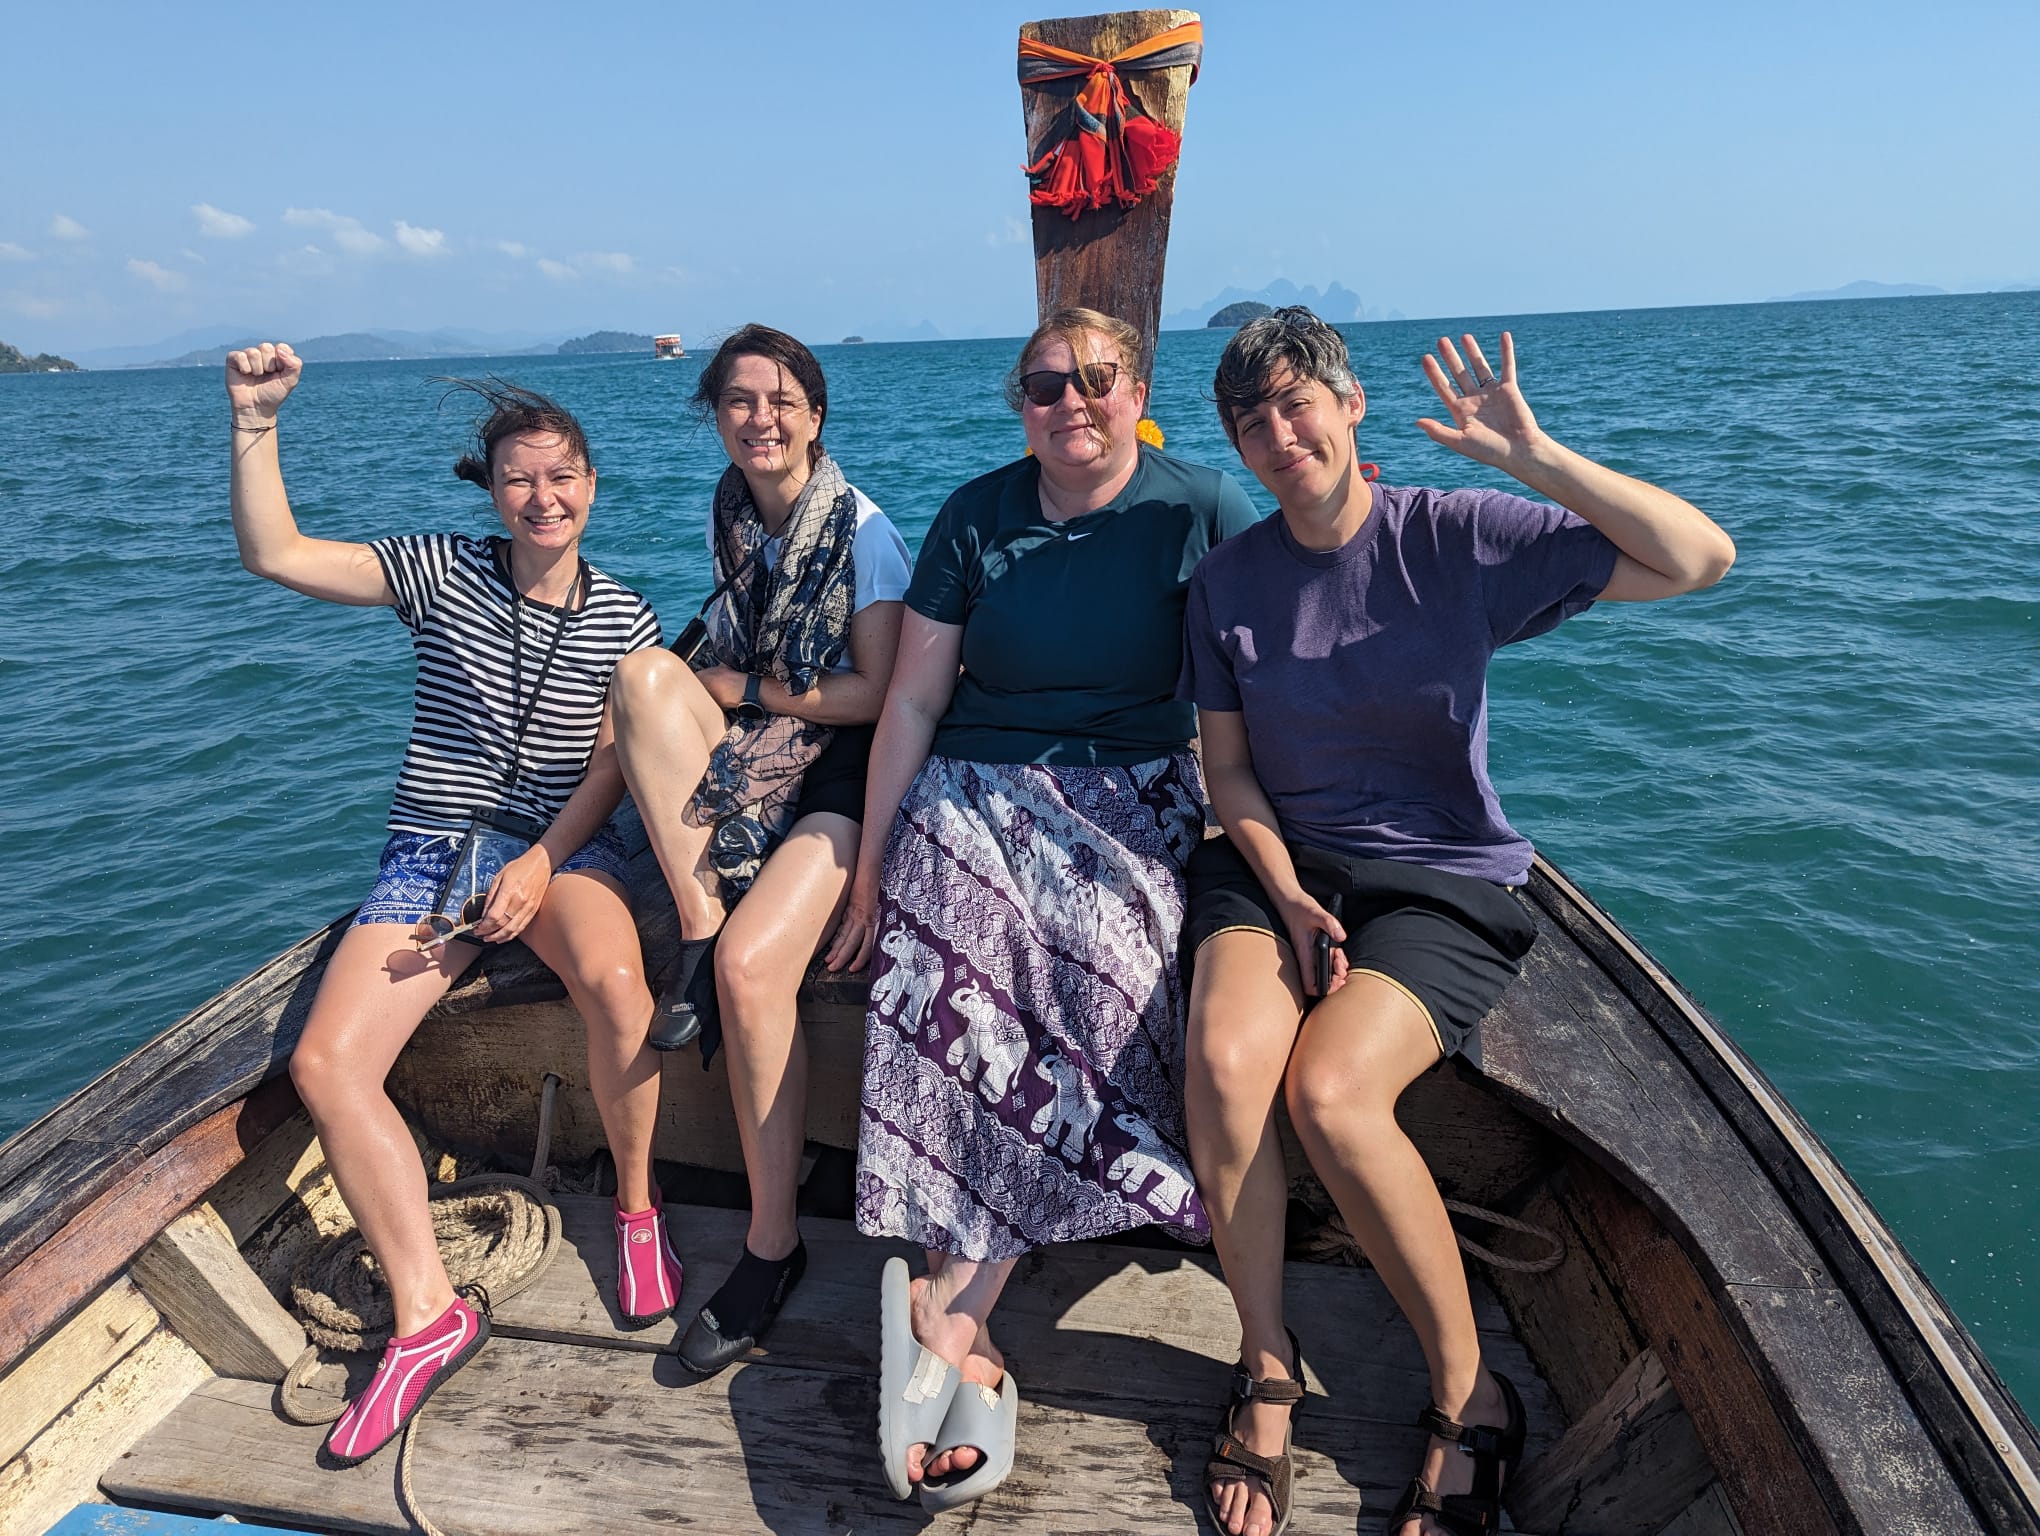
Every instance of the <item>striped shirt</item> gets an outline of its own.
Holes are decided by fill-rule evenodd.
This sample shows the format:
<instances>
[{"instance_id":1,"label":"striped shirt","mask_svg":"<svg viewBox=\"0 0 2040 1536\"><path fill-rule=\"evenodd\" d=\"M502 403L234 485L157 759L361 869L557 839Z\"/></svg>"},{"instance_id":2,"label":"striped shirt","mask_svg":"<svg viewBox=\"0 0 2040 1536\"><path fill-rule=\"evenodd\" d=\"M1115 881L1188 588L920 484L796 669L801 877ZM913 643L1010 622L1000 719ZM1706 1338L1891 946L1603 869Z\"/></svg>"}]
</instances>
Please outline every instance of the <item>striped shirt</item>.
<instances>
[{"instance_id":1,"label":"striped shirt","mask_svg":"<svg viewBox=\"0 0 2040 1536\"><path fill-rule=\"evenodd\" d=\"M660 624L642 595L589 566L585 601L573 614L530 599L514 603L515 592L496 567L490 542L447 533L373 540L397 615L411 632L418 665L412 730L387 825L390 831L432 834L459 830L477 810L502 809L550 824L585 776L612 671L622 654L661 644ZM560 641L535 708L531 696L556 633ZM513 669L513 621L522 625L521 669ZM528 708L531 716L518 749L515 731Z\"/></svg>"}]
</instances>

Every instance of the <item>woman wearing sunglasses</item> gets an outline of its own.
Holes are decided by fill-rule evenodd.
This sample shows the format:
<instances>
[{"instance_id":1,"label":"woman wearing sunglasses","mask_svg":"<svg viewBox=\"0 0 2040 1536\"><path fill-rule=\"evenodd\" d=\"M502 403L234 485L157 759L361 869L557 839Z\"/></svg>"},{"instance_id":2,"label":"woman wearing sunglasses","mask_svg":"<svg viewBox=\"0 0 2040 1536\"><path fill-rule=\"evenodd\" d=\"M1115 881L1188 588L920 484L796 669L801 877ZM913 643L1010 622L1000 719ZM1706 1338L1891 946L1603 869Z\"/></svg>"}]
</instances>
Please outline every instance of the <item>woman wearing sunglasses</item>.
<instances>
[{"instance_id":1,"label":"woman wearing sunglasses","mask_svg":"<svg viewBox=\"0 0 2040 1536\"><path fill-rule=\"evenodd\" d=\"M657 1059L645 1045L652 1008L627 895L628 856L607 820L624 789L605 717L605 692L619 657L659 645L659 623L645 599L588 564L579 551L597 485L585 437L574 416L544 397L500 384L471 385L490 408L456 474L488 491L504 536L412 535L355 544L301 534L286 496L278 452L279 411L304 369L289 346L268 343L229 354L224 375L232 411L231 513L243 566L298 593L348 605L392 607L411 634L418 661L413 721L376 884L329 960L289 1068L343 1197L392 1290L394 1331L378 1373L335 1422L321 1453L327 1464L353 1465L385 1445L488 1335L488 1319L453 1291L435 1242L425 1175L404 1120L382 1086L396 1058L429 1009L486 944L521 938L560 976L587 1025L589 1079L622 1183L647 1183L659 1090Z\"/></svg>"},{"instance_id":2,"label":"woman wearing sunglasses","mask_svg":"<svg viewBox=\"0 0 2040 1536\"><path fill-rule=\"evenodd\" d=\"M708 537L719 591L673 653L657 649L625 658L611 687L621 765L676 902L683 941L654 1023L653 1043L670 1050L699 1038L705 1060L726 1041L733 1103L753 1204L744 1249L725 1283L689 1323L677 1353L697 1374L719 1372L762 1338L807 1263L795 1216L806 1113L806 1053L797 1010L797 988L842 906L858 847L873 726L891 672L910 567L906 546L882 511L848 482L821 442L829 402L824 374L810 350L785 332L750 324L729 335L700 375L694 402L716 426L729 461L715 493Z\"/></svg>"},{"instance_id":3,"label":"woman wearing sunglasses","mask_svg":"<svg viewBox=\"0 0 2040 1536\"><path fill-rule=\"evenodd\" d=\"M1007 383L1031 455L960 487L937 515L914 570L894 676L877 729L856 882L829 964L871 969L856 1216L865 1233L906 1238L927 1250L928 1275L910 1282L904 1260L887 1265L882 1302L881 1448L892 1489L938 1511L983 1496L1011 1470L1017 1389L985 1324L1016 1259L1045 1243L1093 1239L1148 1223L1200 1238L1207 1224L1190 1180L1181 1107L1182 1006L1174 959L1183 906L1182 865L1202 834L1202 788L1191 752L1192 710L1173 699L1187 578L1207 548L1254 523L1252 504L1225 473L1176 461L1139 443L1136 428L1146 396L1137 332L1110 316L1079 309L1056 312L1029 339Z\"/></svg>"},{"instance_id":4,"label":"woman wearing sunglasses","mask_svg":"<svg viewBox=\"0 0 2040 1536\"><path fill-rule=\"evenodd\" d=\"M1530 875L1532 846L1503 819L1487 770L1487 668L1498 647L1542 634L1597 602L1648 602L1711 586L1735 559L1729 536L1687 501L1564 449L1540 431L1518 386L1513 339L1503 332L1498 373L1471 336L1441 342L1424 369L1450 420L1417 423L1433 442L1517 480L1544 500L1493 490L1444 491L1369 483L1355 443L1366 405L1340 334L1306 309L1288 308L1247 323L1226 347L1213 386L1222 425L1244 464L1279 501L1279 513L1207 560L1191 581L1183 694L1198 705L1212 802L1228 834L1202 844L1189 865L1189 1130L1217 1248L1242 1321L1242 1361L1207 1471L1207 1499L1219 1530L1249 1536L1280 1534L1289 1521L1291 1419L1303 1396L1294 1339L1282 1325L1284 1166L1272 1111L1282 1095L1303 1150L1422 1343L1433 1401L1418 1421L1431 1435L1420 1470L1388 1517L1392 1536L1452 1536L1498 1530L1502 1493L1523 1457L1524 1413L1512 1385L1485 1367L1462 1264L1439 1192L1393 1111L1403 1089L1449 1054L1478 1065L1480 1021L1517 973L1537 930L1514 892Z\"/></svg>"}]
</instances>

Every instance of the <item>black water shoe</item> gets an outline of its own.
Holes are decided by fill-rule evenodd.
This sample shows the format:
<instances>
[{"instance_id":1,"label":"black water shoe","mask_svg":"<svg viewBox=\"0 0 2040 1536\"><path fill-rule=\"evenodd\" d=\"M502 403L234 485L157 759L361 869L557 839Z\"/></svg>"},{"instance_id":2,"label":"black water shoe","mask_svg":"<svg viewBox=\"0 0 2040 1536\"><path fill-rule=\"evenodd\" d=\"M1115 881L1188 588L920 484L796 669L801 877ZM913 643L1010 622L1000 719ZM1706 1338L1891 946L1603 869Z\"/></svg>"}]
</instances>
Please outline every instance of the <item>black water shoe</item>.
<instances>
[{"instance_id":1,"label":"black water shoe","mask_svg":"<svg viewBox=\"0 0 2040 1536\"><path fill-rule=\"evenodd\" d=\"M719 1036L718 1002L713 954L718 934L705 939L680 940L674 969L655 1010L648 1039L655 1051L677 1051L694 1042L713 1020Z\"/></svg>"},{"instance_id":2,"label":"black water shoe","mask_svg":"<svg viewBox=\"0 0 2040 1536\"><path fill-rule=\"evenodd\" d=\"M759 1258L746 1247L736 1268L690 1323L676 1350L682 1363L699 1376L713 1375L745 1355L761 1340L777 1316L788 1294L804 1274L807 1256L804 1243L799 1242L788 1256L776 1261Z\"/></svg>"}]
</instances>

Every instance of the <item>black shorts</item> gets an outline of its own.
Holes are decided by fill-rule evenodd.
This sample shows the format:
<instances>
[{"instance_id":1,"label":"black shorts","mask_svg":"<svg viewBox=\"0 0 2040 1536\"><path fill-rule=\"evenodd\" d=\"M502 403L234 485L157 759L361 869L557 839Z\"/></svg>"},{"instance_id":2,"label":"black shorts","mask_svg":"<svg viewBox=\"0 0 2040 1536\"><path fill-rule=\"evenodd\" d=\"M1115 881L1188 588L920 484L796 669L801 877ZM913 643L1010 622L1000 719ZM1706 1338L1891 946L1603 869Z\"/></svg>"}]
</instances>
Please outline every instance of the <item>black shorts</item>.
<instances>
[{"instance_id":1,"label":"black shorts","mask_svg":"<svg viewBox=\"0 0 2040 1536\"><path fill-rule=\"evenodd\" d=\"M1349 969L1382 977L1410 997L1426 1015L1444 1055L1458 1054L1477 1067L1480 1059L1479 1023L1517 974L1537 935L1534 920L1514 890L1485 880L1394 861L1328 853L1308 847L1290 847L1303 890L1330 911L1337 895ZM1225 836L1204 840L1187 864L1187 909L1181 944L1183 979L1187 995L1196 951L1209 937L1243 928L1270 933L1287 947L1287 932L1278 910L1243 855ZM1306 996L1306 1011L1318 999Z\"/></svg>"},{"instance_id":2,"label":"black shorts","mask_svg":"<svg viewBox=\"0 0 2040 1536\"><path fill-rule=\"evenodd\" d=\"M868 763L875 731L874 723L836 727L828 744L810 764L803 775L795 819L826 811L862 824Z\"/></svg>"}]
</instances>

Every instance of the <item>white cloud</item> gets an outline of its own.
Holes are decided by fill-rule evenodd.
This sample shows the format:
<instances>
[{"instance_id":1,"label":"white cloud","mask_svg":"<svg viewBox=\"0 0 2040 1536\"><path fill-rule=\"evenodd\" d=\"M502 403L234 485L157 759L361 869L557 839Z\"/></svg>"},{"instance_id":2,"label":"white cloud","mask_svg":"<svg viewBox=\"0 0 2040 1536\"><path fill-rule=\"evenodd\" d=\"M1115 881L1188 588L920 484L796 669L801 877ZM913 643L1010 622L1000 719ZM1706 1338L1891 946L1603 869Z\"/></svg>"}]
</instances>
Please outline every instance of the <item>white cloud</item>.
<instances>
[{"instance_id":1,"label":"white cloud","mask_svg":"<svg viewBox=\"0 0 2040 1536\"><path fill-rule=\"evenodd\" d=\"M180 255L189 262L195 265L203 265L207 264L205 257L197 251L189 247L180 248Z\"/></svg>"},{"instance_id":2,"label":"white cloud","mask_svg":"<svg viewBox=\"0 0 2040 1536\"><path fill-rule=\"evenodd\" d=\"M538 260L537 266L544 275L556 281L576 280L580 275L571 265L547 258Z\"/></svg>"},{"instance_id":3,"label":"white cloud","mask_svg":"<svg viewBox=\"0 0 2040 1536\"><path fill-rule=\"evenodd\" d=\"M51 220L50 233L57 238L69 241L81 241L89 238L90 233L82 224L62 213L57 213Z\"/></svg>"},{"instance_id":4,"label":"white cloud","mask_svg":"<svg viewBox=\"0 0 2040 1536\"><path fill-rule=\"evenodd\" d=\"M520 242L512 241L498 241L495 247L499 252L513 259L522 259L529 254L528 248Z\"/></svg>"},{"instance_id":5,"label":"white cloud","mask_svg":"<svg viewBox=\"0 0 2040 1536\"><path fill-rule=\"evenodd\" d=\"M252 220L240 215L225 211L207 203L191 205L191 211L197 220L201 233L209 238L224 239L237 239L249 235L256 227Z\"/></svg>"},{"instance_id":6,"label":"white cloud","mask_svg":"<svg viewBox=\"0 0 2040 1536\"><path fill-rule=\"evenodd\" d=\"M126 263L127 270L136 277L148 283L161 292L173 292L183 290L187 285L187 280L183 274L172 271L151 260L130 258Z\"/></svg>"},{"instance_id":7,"label":"white cloud","mask_svg":"<svg viewBox=\"0 0 2040 1536\"><path fill-rule=\"evenodd\" d=\"M434 256L448 254L444 231L414 226L400 219L394 222L395 236L398 244L408 253L419 256Z\"/></svg>"},{"instance_id":8,"label":"white cloud","mask_svg":"<svg viewBox=\"0 0 2040 1536\"><path fill-rule=\"evenodd\" d=\"M576 259L578 263L584 270L602 271L621 275L630 273L635 267L634 259L627 253L617 252L584 253Z\"/></svg>"},{"instance_id":9,"label":"white cloud","mask_svg":"<svg viewBox=\"0 0 2040 1536\"><path fill-rule=\"evenodd\" d=\"M1031 232L1030 226L1020 220L1009 216L1003 220L1001 228L987 233L984 238L987 246L995 248L1019 244L1029 239Z\"/></svg>"},{"instance_id":10,"label":"white cloud","mask_svg":"<svg viewBox=\"0 0 2040 1536\"><path fill-rule=\"evenodd\" d=\"M17 293L9 295L7 302L10 308L15 312L26 317L36 319L47 319L54 318L64 313L65 307L61 300L33 294Z\"/></svg>"},{"instance_id":11,"label":"white cloud","mask_svg":"<svg viewBox=\"0 0 2040 1536\"><path fill-rule=\"evenodd\" d=\"M382 238L365 228L357 219L322 208L307 209L287 208L283 215L284 222L295 227L325 230L340 250L355 255L375 254L386 245Z\"/></svg>"},{"instance_id":12,"label":"white cloud","mask_svg":"<svg viewBox=\"0 0 2040 1536\"><path fill-rule=\"evenodd\" d=\"M28 261L33 259L33 253L18 245L8 242L0 242L0 260Z\"/></svg>"}]
</instances>

